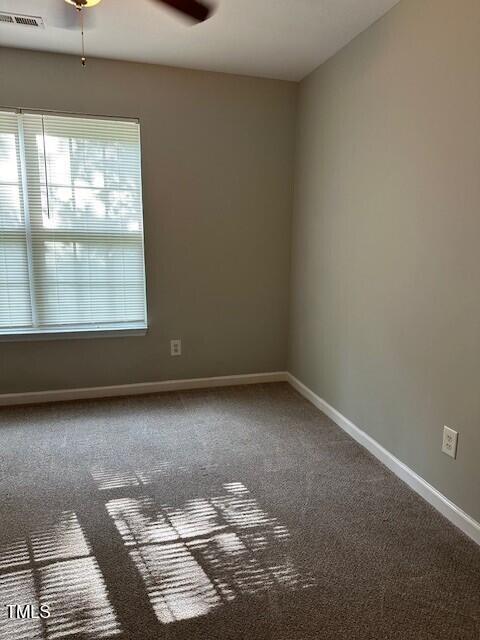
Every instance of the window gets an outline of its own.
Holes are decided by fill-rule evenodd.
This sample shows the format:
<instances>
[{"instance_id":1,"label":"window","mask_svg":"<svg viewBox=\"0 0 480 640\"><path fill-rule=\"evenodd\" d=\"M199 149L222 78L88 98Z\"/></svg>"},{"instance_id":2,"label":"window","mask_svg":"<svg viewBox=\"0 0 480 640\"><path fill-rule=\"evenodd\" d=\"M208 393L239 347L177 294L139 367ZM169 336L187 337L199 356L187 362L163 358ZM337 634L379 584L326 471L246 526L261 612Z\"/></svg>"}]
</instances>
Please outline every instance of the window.
<instances>
[{"instance_id":1,"label":"window","mask_svg":"<svg viewBox=\"0 0 480 640\"><path fill-rule=\"evenodd\" d=\"M0 334L6 335L146 329L146 314L139 122L25 112L0 111Z\"/></svg>"}]
</instances>

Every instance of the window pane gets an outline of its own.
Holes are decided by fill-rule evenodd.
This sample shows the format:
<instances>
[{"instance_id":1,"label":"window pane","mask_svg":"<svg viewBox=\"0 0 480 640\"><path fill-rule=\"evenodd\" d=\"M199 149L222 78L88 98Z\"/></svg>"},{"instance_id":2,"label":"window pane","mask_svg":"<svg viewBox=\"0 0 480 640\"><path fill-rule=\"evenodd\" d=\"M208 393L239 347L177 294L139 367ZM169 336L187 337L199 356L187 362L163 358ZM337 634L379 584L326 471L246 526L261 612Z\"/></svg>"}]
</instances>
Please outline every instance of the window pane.
<instances>
[{"instance_id":1,"label":"window pane","mask_svg":"<svg viewBox=\"0 0 480 640\"><path fill-rule=\"evenodd\" d=\"M121 325L129 323L145 327L146 321L139 125L133 122L32 114L25 114L23 118L28 178L29 209L32 226L32 248L37 322L42 327L89 325Z\"/></svg>"},{"instance_id":2,"label":"window pane","mask_svg":"<svg viewBox=\"0 0 480 640\"><path fill-rule=\"evenodd\" d=\"M0 233L2 232L6 233L9 231L23 229L24 225L23 214L20 193L20 189L18 185L10 184L4 184L0 179Z\"/></svg>"},{"instance_id":3,"label":"window pane","mask_svg":"<svg viewBox=\"0 0 480 640\"><path fill-rule=\"evenodd\" d=\"M7 238L3 236L0 240L0 327L15 327L31 325L30 296L28 278L28 267L25 243L21 236Z\"/></svg>"},{"instance_id":4,"label":"window pane","mask_svg":"<svg viewBox=\"0 0 480 640\"><path fill-rule=\"evenodd\" d=\"M36 248L35 272L38 278L37 291L37 310L43 324L48 325L62 324L111 323L140 322L144 316L143 251L139 242L113 243L101 240L87 241L83 240L69 241L45 240L41 248ZM46 281L49 286L41 286Z\"/></svg>"},{"instance_id":5,"label":"window pane","mask_svg":"<svg viewBox=\"0 0 480 640\"><path fill-rule=\"evenodd\" d=\"M32 320L27 249L23 208L21 172L17 120L17 114L10 112L0 112L0 328L27 327L31 325Z\"/></svg>"},{"instance_id":6,"label":"window pane","mask_svg":"<svg viewBox=\"0 0 480 640\"><path fill-rule=\"evenodd\" d=\"M14 118L9 114L0 114L0 127L2 124L2 119L6 121L2 132L0 129L0 176L2 182L7 182L17 183L19 173L17 157L16 131L9 131L10 127L10 122L8 121Z\"/></svg>"}]
</instances>

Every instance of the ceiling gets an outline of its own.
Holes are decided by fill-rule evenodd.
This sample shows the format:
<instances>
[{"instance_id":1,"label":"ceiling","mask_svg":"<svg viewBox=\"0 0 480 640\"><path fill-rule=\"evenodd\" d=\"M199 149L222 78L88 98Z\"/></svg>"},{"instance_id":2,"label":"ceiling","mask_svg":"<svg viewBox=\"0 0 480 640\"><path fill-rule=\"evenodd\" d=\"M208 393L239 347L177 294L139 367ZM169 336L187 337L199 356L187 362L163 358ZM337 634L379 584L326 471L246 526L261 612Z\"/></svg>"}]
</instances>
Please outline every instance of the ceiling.
<instances>
[{"instance_id":1,"label":"ceiling","mask_svg":"<svg viewBox=\"0 0 480 640\"><path fill-rule=\"evenodd\" d=\"M299 81L396 4L399 0L208 0L218 8L211 20L193 27L175 12L150 0L104 0L97 7L86 10L86 52L91 56L154 63L182 67ZM0 24L0 45L38 50L80 54L80 40L75 9L61 0L0 0L0 11L42 16L46 29Z\"/></svg>"}]
</instances>

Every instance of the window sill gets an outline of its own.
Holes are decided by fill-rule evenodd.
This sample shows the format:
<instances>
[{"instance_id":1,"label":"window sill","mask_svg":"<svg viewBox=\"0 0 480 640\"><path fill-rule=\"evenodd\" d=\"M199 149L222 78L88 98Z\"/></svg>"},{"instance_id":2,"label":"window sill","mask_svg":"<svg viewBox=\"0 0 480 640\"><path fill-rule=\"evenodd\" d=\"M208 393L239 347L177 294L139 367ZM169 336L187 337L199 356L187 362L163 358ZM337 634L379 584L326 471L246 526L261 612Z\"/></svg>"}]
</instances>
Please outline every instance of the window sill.
<instances>
[{"instance_id":1,"label":"window sill","mask_svg":"<svg viewBox=\"0 0 480 640\"><path fill-rule=\"evenodd\" d=\"M0 342L18 342L31 341L54 340L88 339L97 338L111 338L141 336L146 336L148 329L147 327L139 326L135 327L110 328L106 327L85 329L81 328L62 329L54 328L48 330L38 331L33 330L23 331L22 330L0 333Z\"/></svg>"}]
</instances>

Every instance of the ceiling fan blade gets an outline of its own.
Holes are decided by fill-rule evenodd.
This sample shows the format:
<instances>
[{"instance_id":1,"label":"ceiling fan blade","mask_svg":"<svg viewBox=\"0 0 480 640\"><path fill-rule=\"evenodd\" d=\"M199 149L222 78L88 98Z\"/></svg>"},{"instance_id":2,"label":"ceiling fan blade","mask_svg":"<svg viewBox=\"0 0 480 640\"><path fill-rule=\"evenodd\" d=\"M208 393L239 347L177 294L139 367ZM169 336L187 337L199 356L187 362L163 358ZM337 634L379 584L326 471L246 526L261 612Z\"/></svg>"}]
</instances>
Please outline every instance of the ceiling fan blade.
<instances>
[{"instance_id":1,"label":"ceiling fan blade","mask_svg":"<svg viewBox=\"0 0 480 640\"><path fill-rule=\"evenodd\" d=\"M197 22L202 22L208 19L213 9L208 5L198 0L156 0L175 9L180 12L188 16Z\"/></svg>"}]
</instances>

